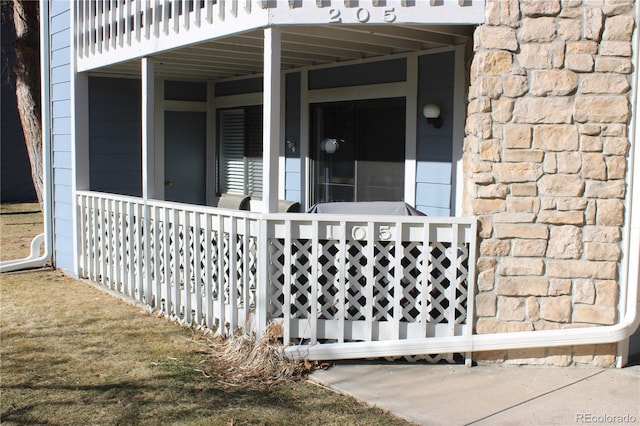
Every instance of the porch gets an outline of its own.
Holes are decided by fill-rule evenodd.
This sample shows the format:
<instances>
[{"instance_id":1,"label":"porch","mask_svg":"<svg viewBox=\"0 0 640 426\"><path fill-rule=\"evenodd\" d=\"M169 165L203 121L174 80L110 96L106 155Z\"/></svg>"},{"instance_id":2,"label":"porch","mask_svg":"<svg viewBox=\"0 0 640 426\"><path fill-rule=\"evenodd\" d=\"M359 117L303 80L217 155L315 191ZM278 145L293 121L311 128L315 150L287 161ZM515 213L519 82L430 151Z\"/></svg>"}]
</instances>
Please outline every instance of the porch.
<instances>
[{"instance_id":1,"label":"porch","mask_svg":"<svg viewBox=\"0 0 640 426\"><path fill-rule=\"evenodd\" d=\"M476 225L474 219L415 216L375 216L280 213L256 213L174 203L85 191L77 191L76 205L79 228L79 275L144 304L153 310L185 323L203 327L227 336L240 330L261 333L270 321L280 322L283 330L282 340L291 355L309 359L350 358L364 356L350 343L361 342L377 346L377 355L399 355L395 345L401 341L414 343L414 349L402 355L433 355L432 360L445 359L453 361L454 354L441 355L443 347L439 344L454 336L470 336L473 328L473 303L475 271Z\"/></svg>"}]
</instances>

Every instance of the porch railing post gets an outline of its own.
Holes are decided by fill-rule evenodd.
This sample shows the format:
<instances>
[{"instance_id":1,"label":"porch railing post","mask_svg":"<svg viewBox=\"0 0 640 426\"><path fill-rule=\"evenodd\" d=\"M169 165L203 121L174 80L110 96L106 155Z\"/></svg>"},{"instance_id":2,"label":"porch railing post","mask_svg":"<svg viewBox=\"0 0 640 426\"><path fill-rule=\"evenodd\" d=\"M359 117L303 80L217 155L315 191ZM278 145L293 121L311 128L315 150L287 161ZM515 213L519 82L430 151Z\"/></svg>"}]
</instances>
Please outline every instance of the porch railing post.
<instances>
[{"instance_id":1,"label":"porch railing post","mask_svg":"<svg viewBox=\"0 0 640 426\"><path fill-rule=\"evenodd\" d=\"M268 300L269 284L269 259L270 257L268 239L268 221L262 218L259 222L257 258L258 264L256 290L257 295L256 306L256 333L260 334L266 328L268 317Z\"/></svg>"},{"instance_id":2,"label":"porch railing post","mask_svg":"<svg viewBox=\"0 0 640 426\"><path fill-rule=\"evenodd\" d=\"M264 80L263 133L263 213L277 212L278 204L278 175L280 132L281 75L280 71L281 49L281 37L280 30L276 27L264 29Z\"/></svg>"}]
</instances>

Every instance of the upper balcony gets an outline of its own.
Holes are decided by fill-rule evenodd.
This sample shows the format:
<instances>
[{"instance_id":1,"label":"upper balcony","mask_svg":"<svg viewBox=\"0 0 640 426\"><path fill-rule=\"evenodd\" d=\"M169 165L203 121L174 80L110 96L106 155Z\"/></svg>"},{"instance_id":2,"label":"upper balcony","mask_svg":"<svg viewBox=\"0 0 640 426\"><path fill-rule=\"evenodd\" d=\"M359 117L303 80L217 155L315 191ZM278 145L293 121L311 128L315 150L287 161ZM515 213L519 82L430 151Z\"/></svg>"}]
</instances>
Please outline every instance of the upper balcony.
<instances>
[{"instance_id":1,"label":"upper balcony","mask_svg":"<svg viewBox=\"0 0 640 426\"><path fill-rule=\"evenodd\" d=\"M291 34L289 38L283 35L283 41L299 46L298 60L292 62L291 66L301 66L323 62L321 56L311 57L313 50L305 51L305 46L325 46L327 61L354 59L353 55L364 57L403 52L456 43L456 37L465 36L457 25L482 23L485 18L485 0L208 0L81 0L74 3L77 44L77 71L87 71L169 51L206 42L212 43L230 36L251 38L251 31L274 25L287 26ZM255 49L262 53L261 45L242 40L238 44L229 38L227 45L239 57ZM364 45L375 46L365 50Z\"/></svg>"}]
</instances>

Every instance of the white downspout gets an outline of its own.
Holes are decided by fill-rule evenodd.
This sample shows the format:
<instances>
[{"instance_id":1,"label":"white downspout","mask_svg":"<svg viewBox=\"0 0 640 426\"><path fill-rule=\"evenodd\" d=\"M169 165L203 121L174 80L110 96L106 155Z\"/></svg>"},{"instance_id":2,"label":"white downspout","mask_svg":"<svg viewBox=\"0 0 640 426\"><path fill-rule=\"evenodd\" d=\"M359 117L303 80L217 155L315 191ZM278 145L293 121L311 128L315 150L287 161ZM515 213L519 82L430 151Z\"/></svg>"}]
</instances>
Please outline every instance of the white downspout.
<instances>
[{"instance_id":1,"label":"white downspout","mask_svg":"<svg viewBox=\"0 0 640 426\"><path fill-rule=\"evenodd\" d=\"M48 1L40 0L39 16L40 20L40 50L41 72L41 106L42 128L43 168L43 208L44 232L38 235L32 240L30 255L25 258L0 262L0 273L16 271L24 269L35 268L46 265L52 258L53 237L52 200L51 140L50 115L50 95L49 86L50 82L49 69L49 36ZM41 245L44 244L44 254L39 255Z\"/></svg>"},{"instance_id":2,"label":"white downspout","mask_svg":"<svg viewBox=\"0 0 640 426\"><path fill-rule=\"evenodd\" d=\"M620 342L630 337L640 325L640 302L639 298L640 276L640 197L633 198L635 188L640 188L640 174L634 166L640 166L640 149L636 146L640 132L640 121L638 117L638 102L637 97L640 90L640 47L638 22L636 22L633 41L634 80L632 84L631 108L632 116L629 135L630 144L628 188L628 202L626 211L623 244L623 251L626 255L621 262L620 281L620 311L622 316L617 324L607 326L554 330L484 334L465 336L456 336L433 339L410 339L402 341L394 341L392 345L385 341L351 343L344 349L337 344L291 347L286 349L287 355L292 358L305 357L310 360L334 359L344 354L343 358L358 358L446 353L478 352L482 351L584 345ZM637 2L635 17L639 16L640 6Z\"/></svg>"}]
</instances>

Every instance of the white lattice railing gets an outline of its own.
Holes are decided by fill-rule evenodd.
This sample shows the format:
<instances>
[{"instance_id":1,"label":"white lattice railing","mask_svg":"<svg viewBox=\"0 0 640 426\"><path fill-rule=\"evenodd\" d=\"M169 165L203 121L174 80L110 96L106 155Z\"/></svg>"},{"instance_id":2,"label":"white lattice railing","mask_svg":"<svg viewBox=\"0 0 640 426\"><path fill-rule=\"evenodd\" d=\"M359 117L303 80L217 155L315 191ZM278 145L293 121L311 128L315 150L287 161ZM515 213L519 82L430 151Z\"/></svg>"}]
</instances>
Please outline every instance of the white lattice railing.
<instances>
[{"instance_id":1,"label":"white lattice railing","mask_svg":"<svg viewBox=\"0 0 640 426\"><path fill-rule=\"evenodd\" d=\"M269 321L280 321L283 327L283 341L290 345L309 346L326 343L372 342L469 335L472 331L476 227L472 218L448 218L307 214L261 214L157 201L78 190L77 202L79 226L79 270L80 275L187 323L198 324L226 335L239 328L261 332Z\"/></svg>"}]
</instances>

